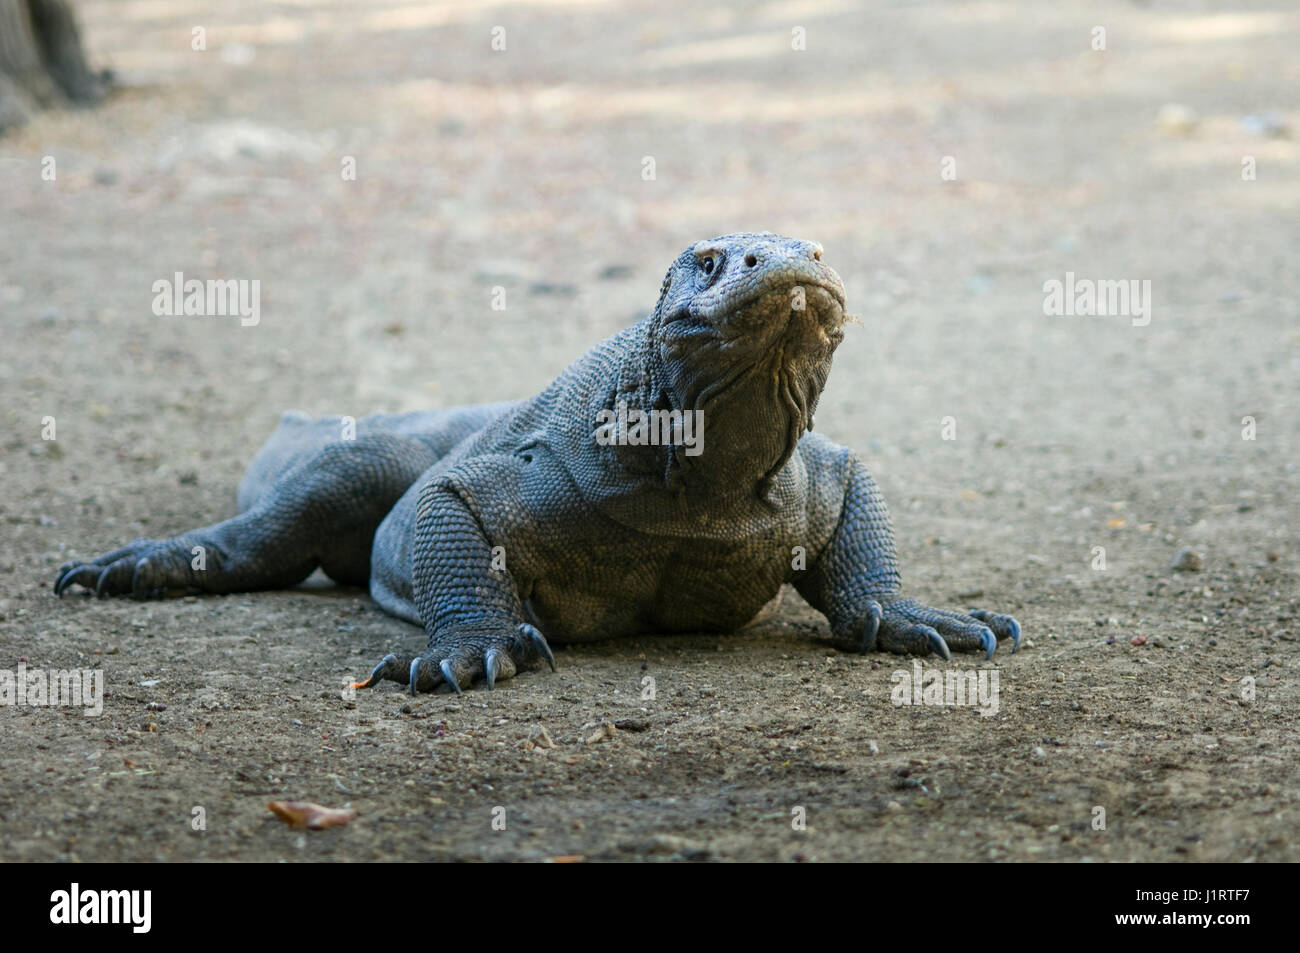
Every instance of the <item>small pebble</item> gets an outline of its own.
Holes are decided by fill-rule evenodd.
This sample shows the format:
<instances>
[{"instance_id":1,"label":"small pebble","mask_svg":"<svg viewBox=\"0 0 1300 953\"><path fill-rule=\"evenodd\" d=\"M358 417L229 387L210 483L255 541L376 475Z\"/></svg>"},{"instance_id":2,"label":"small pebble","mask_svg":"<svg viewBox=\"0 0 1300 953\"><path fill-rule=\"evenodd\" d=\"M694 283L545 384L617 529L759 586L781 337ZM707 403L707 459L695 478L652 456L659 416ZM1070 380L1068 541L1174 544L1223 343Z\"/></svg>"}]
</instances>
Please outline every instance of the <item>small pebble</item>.
<instances>
[{"instance_id":1,"label":"small pebble","mask_svg":"<svg viewBox=\"0 0 1300 953\"><path fill-rule=\"evenodd\" d=\"M1170 565L1171 569L1175 571L1192 572L1197 572L1202 570L1204 563L1204 556L1189 547L1182 547L1175 556Z\"/></svg>"}]
</instances>

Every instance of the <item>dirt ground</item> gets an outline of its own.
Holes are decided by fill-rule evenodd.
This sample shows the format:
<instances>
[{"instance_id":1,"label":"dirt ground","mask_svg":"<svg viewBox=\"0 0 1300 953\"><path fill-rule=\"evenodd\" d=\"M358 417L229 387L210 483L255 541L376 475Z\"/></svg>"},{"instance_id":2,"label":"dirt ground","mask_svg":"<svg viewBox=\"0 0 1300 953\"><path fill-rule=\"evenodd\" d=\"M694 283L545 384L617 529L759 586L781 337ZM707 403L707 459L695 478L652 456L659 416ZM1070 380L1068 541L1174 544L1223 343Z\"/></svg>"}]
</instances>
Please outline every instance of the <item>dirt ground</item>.
<instances>
[{"instance_id":1,"label":"dirt ground","mask_svg":"<svg viewBox=\"0 0 1300 953\"><path fill-rule=\"evenodd\" d=\"M72 708L0 707L0 860L21 860L1269 860L1300 860L1297 716L1300 309L1299 15L1289 3L879 3L366 2L203 3L79 2L91 58L118 71L124 89L97 112L48 113L0 142L0 420L0 668L103 669L108 691L102 718ZM736 635L666 636L557 649L559 673L525 672L494 691L407 698L394 684L347 699L340 687L390 650L420 646L422 633L377 611L363 591L318 585L277 593L137 602L50 593L60 562L231 516L241 469L285 409L353 415L528 396L594 342L645 314L672 257L696 239L747 228L820 240L864 325L849 327L817 419L819 429L858 450L891 503L908 594L942 607L982 606L1017 615L1028 640L1018 654L925 661L926 669L996 669L1001 709L989 718L966 706L894 706L892 676L914 659L835 652L822 619L794 594ZM154 316L152 285L174 276L260 280L262 319ZM1152 318L1045 316L1044 283L1064 276L1151 281ZM308 834L288 829L266 810L279 797L356 808L351 827ZM1204 555L1199 572L1169 568L1183 546Z\"/></svg>"}]
</instances>

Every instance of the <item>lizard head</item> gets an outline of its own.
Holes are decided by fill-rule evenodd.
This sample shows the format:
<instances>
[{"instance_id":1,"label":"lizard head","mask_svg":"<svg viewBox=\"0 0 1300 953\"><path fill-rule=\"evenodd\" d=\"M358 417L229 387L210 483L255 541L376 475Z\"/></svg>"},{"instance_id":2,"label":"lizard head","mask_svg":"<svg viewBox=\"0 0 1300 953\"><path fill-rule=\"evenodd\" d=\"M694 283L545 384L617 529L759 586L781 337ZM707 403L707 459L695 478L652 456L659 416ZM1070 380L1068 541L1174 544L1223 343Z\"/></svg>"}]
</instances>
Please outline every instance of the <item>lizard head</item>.
<instances>
[{"instance_id":1,"label":"lizard head","mask_svg":"<svg viewBox=\"0 0 1300 953\"><path fill-rule=\"evenodd\" d=\"M669 403L704 414L715 459L725 459L728 471L743 463L746 473L731 473L732 478L770 480L791 456L802 433L812 426L813 414L830 369L833 352L843 338L845 291L838 273L822 262L822 245L769 233L737 233L695 243L681 254L667 273L649 329L654 376L662 379Z\"/></svg>"}]
</instances>

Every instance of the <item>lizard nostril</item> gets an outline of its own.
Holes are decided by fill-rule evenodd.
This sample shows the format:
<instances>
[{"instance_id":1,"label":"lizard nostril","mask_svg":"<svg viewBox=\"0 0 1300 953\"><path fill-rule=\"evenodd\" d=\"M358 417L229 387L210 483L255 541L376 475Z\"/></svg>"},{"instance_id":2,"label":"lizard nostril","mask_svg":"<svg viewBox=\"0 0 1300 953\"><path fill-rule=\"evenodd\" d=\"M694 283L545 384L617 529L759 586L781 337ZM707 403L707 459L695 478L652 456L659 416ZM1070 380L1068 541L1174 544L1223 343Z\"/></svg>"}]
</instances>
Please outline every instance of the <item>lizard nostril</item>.
<instances>
[{"instance_id":1,"label":"lizard nostril","mask_svg":"<svg viewBox=\"0 0 1300 953\"><path fill-rule=\"evenodd\" d=\"M754 267L757 263L757 257L752 253L746 255L744 260L747 267Z\"/></svg>"},{"instance_id":2,"label":"lizard nostril","mask_svg":"<svg viewBox=\"0 0 1300 953\"><path fill-rule=\"evenodd\" d=\"M815 261L820 261L822 256L822 248L818 248L813 250L813 257Z\"/></svg>"}]
</instances>

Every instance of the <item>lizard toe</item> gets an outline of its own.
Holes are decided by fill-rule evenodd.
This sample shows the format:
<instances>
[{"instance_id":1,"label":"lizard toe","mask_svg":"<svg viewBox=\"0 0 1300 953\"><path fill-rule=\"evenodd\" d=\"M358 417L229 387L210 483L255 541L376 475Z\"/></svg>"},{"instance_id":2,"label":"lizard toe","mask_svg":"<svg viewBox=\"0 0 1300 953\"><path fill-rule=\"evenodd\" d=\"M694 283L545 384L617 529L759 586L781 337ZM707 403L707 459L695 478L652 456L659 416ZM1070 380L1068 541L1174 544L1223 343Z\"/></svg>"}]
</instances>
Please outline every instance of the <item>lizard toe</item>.
<instances>
[{"instance_id":1,"label":"lizard toe","mask_svg":"<svg viewBox=\"0 0 1300 953\"><path fill-rule=\"evenodd\" d=\"M145 555L135 562L131 577L130 592L134 599L145 600L161 596L165 586L160 566Z\"/></svg>"},{"instance_id":2,"label":"lizard toe","mask_svg":"<svg viewBox=\"0 0 1300 953\"><path fill-rule=\"evenodd\" d=\"M407 677L404 681L411 695L434 692L447 681L447 660L427 651L415 657L410 661ZM459 692L459 683L452 682L454 689Z\"/></svg>"},{"instance_id":3,"label":"lizard toe","mask_svg":"<svg viewBox=\"0 0 1300 953\"><path fill-rule=\"evenodd\" d=\"M878 640L878 648L897 654L910 654L927 655L933 652L946 660L950 660L951 656L947 642L934 627L918 623L904 626L886 626L880 633Z\"/></svg>"},{"instance_id":4,"label":"lizard toe","mask_svg":"<svg viewBox=\"0 0 1300 953\"><path fill-rule=\"evenodd\" d=\"M541 632L533 626L527 623L522 623L519 627L519 635L527 641L527 647L531 647L531 652L526 650L521 654L545 660L548 664L552 672L558 671L553 653Z\"/></svg>"},{"instance_id":5,"label":"lizard toe","mask_svg":"<svg viewBox=\"0 0 1300 953\"><path fill-rule=\"evenodd\" d=\"M972 609L969 615L984 623L994 633L998 640L1010 638L1012 642L1011 654L1015 653L1019 647L1021 640L1021 628L1018 622L1011 616L978 609Z\"/></svg>"},{"instance_id":6,"label":"lizard toe","mask_svg":"<svg viewBox=\"0 0 1300 953\"><path fill-rule=\"evenodd\" d=\"M75 584L88 588L95 586L103 568L92 564L74 564L63 572L56 582L54 590L56 595L61 596L68 587Z\"/></svg>"},{"instance_id":7,"label":"lizard toe","mask_svg":"<svg viewBox=\"0 0 1300 953\"><path fill-rule=\"evenodd\" d=\"M931 628L928 635L931 651L938 655L946 661L951 661L951 652L946 641L939 633Z\"/></svg>"},{"instance_id":8,"label":"lizard toe","mask_svg":"<svg viewBox=\"0 0 1300 953\"><path fill-rule=\"evenodd\" d=\"M440 669L447 684L458 694L464 694L460 685L453 668L451 659L443 659L439 664Z\"/></svg>"},{"instance_id":9,"label":"lizard toe","mask_svg":"<svg viewBox=\"0 0 1300 953\"><path fill-rule=\"evenodd\" d=\"M118 560L103 568L95 584L95 593L97 597L105 598L111 595L120 595L132 591L132 582L136 564L135 560L128 558Z\"/></svg>"},{"instance_id":10,"label":"lizard toe","mask_svg":"<svg viewBox=\"0 0 1300 953\"><path fill-rule=\"evenodd\" d=\"M387 679L407 685L409 678L411 657L389 653L374 668L370 675L363 681L352 683L352 689L367 689L375 687L379 682Z\"/></svg>"},{"instance_id":11,"label":"lizard toe","mask_svg":"<svg viewBox=\"0 0 1300 953\"><path fill-rule=\"evenodd\" d=\"M515 676L517 669L509 654L498 649L493 648L486 651L484 658L484 672L488 690L493 690L498 678L509 678Z\"/></svg>"},{"instance_id":12,"label":"lizard toe","mask_svg":"<svg viewBox=\"0 0 1300 953\"><path fill-rule=\"evenodd\" d=\"M945 616L936 620L933 624L950 648L959 651L982 651L986 660L991 659L997 648L997 639L993 632L985 625L971 622L967 617L954 616L950 618Z\"/></svg>"},{"instance_id":13,"label":"lizard toe","mask_svg":"<svg viewBox=\"0 0 1300 953\"><path fill-rule=\"evenodd\" d=\"M834 646L843 652L867 653L878 649L877 643L883 618L883 611L880 603L873 600L869 602L856 621L847 631L835 632L831 641Z\"/></svg>"}]
</instances>

